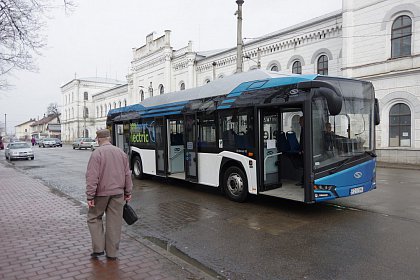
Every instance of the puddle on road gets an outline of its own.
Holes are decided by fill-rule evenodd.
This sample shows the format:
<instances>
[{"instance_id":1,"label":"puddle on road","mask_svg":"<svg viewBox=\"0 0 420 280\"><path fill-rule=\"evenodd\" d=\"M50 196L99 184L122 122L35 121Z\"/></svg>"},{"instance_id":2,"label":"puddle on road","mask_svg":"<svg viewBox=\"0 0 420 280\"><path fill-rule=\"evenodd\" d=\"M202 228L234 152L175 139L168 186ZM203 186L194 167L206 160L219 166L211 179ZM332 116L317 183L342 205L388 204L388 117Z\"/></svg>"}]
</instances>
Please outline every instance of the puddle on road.
<instances>
[{"instance_id":1,"label":"puddle on road","mask_svg":"<svg viewBox=\"0 0 420 280\"><path fill-rule=\"evenodd\" d=\"M289 217L284 217L277 215L266 215L262 216L235 217L227 220L228 222L233 224L243 226L255 230L264 232L273 235L279 235L285 232L291 231L304 225L308 223L308 222L302 220L296 219Z\"/></svg>"}]
</instances>

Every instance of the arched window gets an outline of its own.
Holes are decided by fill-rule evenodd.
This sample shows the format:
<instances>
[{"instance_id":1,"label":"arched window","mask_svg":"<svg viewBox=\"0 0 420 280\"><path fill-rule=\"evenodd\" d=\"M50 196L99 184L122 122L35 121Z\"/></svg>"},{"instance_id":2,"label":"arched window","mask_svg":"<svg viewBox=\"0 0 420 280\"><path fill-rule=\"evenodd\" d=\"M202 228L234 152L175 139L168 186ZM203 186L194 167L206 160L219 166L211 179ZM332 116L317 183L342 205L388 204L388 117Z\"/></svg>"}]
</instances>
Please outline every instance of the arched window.
<instances>
[{"instance_id":1,"label":"arched window","mask_svg":"<svg viewBox=\"0 0 420 280\"><path fill-rule=\"evenodd\" d=\"M72 118L74 118L74 108L72 108Z\"/></svg>"},{"instance_id":2,"label":"arched window","mask_svg":"<svg viewBox=\"0 0 420 280\"><path fill-rule=\"evenodd\" d=\"M109 103L109 106L108 113L111 109L111 103Z\"/></svg>"},{"instance_id":3,"label":"arched window","mask_svg":"<svg viewBox=\"0 0 420 280\"><path fill-rule=\"evenodd\" d=\"M97 105L96 110L96 117L99 117L99 108Z\"/></svg>"},{"instance_id":4,"label":"arched window","mask_svg":"<svg viewBox=\"0 0 420 280\"><path fill-rule=\"evenodd\" d=\"M84 100L86 100L87 102L88 98L88 92L84 92Z\"/></svg>"},{"instance_id":5,"label":"arched window","mask_svg":"<svg viewBox=\"0 0 420 280\"><path fill-rule=\"evenodd\" d=\"M103 117L103 107L101 104L100 109L100 117Z\"/></svg>"},{"instance_id":6,"label":"arched window","mask_svg":"<svg viewBox=\"0 0 420 280\"><path fill-rule=\"evenodd\" d=\"M128 100L124 99L124 107L128 106L127 105L127 101Z\"/></svg>"},{"instance_id":7,"label":"arched window","mask_svg":"<svg viewBox=\"0 0 420 280\"><path fill-rule=\"evenodd\" d=\"M117 103L119 104L119 108L121 108L122 102L120 101Z\"/></svg>"},{"instance_id":8,"label":"arched window","mask_svg":"<svg viewBox=\"0 0 420 280\"><path fill-rule=\"evenodd\" d=\"M270 69L270 71L274 71L278 72L279 71L279 67L276 65L272 65Z\"/></svg>"},{"instance_id":9,"label":"arched window","mask_svg":"<svg viewBox=\"0 0 420 280\"><path fill-rule=\"evenodd\" d=\"M412 25L412 21L409 16L403 15L405 16L400 16L393 22L391 34L391 57L396 58L411 55L411 47Z\"/></svg>"},{"instance_id":10,"label":"arched window","mask_svg":"<svg viewBox=\"0 0 420 280\"><path fill-rule=\"evenodd\" d=\"M318 58L317 65L317 73L321 75L328 75L328 57L326 55L322 55Z\"/></svg>"},{"instance_id":11,"label":"arched window","mask_svg":"<svg viewBox=\"0 0 420 280\"><path fill-rule=\"evenodd\" d=\"M292 73L295 74L302 74L302 65L300 61L298 60L294 62L292 66Z\"/></svg>"},{"instance_id":12,"label":"arched window","mask_svg":"<svg viewBox=\"0 0 420 280\"><path fill-rule=\"evenodd\" d=\"M407 105L402 103L399 103L392 106L389 113L389 146L396 146L407 147L411 146L411 113L410 109Z\"/></svg>"},{"instance_id":13,"label":"arched window","mask_svg":"<svg viewBox=\"0 0 420 280\"><path fill-rule=\"evenodd\" d=\"M143 101L144 99L144 91L142 90L141 89L139 93L140 97L140 101Z\"/></svg>"},{"instance_id":14,"label":"arched window","mask_svg":"<svg viewBox=\"0 0 420 280\"><path fill-rule=\"evenodd\" d=\"M183 82L181 82L180 86L180 90L185 90L185 83Z\"/></svg>"},{"instance_id":15,"label":"arched window","mask_svg":"<svg viewBox=\"0 0 420 280\"><path fill-rule=\"evenodd\" d=\"M158 88L159 88L159 94L164 94L164 87L161 83Z\"/></svg>"}]
</instances>

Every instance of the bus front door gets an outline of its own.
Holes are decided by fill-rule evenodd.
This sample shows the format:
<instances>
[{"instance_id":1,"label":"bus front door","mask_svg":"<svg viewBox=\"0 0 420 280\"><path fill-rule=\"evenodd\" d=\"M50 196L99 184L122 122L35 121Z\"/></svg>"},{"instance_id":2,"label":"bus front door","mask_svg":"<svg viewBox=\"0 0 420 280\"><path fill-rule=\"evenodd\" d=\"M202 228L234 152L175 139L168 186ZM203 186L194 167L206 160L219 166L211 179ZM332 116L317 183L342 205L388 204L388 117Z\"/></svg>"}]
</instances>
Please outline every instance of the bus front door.
<instances>
[{"instance_id":1,"label":"bus front door","mask_svg":"<svg viewBox=\"0 0 420 280\"><path fill-rule=\"evenodd\" d=\"M155 153L156 159L156 174L158 175L162 175L166 176L166 163L167 165L166 156L166 148L165 150L166 142L166 131L165 127L164 118L162 117L157 117L159 118L155 118L155 122L156 144L156 155Z\"/></svg>"},{"instance_id":2,"label":"bus front door","mask_svg":"<svg viewBox=\"0 0 420 280\"><path fill-rule=\"evenodd\" d=\"M260 138L261 160L261 171L263 184L262 185L263 187L261 191L265 191L281 187L280 173L280 169L279 156L282 154L278 148L277 134L280 133L280 126L279 113L275 111L271 110L261 110L260 115L260 133L259 140Z\"/></svg>"},{"instance_id":3,"label":"bus front door","mask_svg":"<svg viewBox=\"0 0 420 280\"><path fill-rule=\"evenodd\" d=\"M197 122L196 115L192 114L190 115L185 115L185 119L184 123L185 127L185 141L184 145L185 153L185 179L192 182L198 182L198 166L197 139L198 135L197 130Z\"/></svg>"}]
</instances>

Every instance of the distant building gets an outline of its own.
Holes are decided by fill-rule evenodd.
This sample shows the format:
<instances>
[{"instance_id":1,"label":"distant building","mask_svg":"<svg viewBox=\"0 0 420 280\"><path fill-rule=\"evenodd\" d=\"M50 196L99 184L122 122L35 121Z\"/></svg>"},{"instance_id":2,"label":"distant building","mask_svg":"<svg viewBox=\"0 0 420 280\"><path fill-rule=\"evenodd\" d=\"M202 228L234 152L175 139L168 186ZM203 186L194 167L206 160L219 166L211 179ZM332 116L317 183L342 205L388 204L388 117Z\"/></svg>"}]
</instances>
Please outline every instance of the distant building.
<instances>
[{"instance_id":1,"label":"distant building","mask_svg":"<svg viewBox=\"0 0 420 280\"><path fill-rule=\"evenodd\" d=\"M31 139L32 131L31 123L32 125L35 121L35 117L34 119L30 119L30 120L15 126L15 137L19 139L20 140L27 141Z\"/></svg>"},{"instance_id":2,"label":"distant building","mask_svg":"<svg viewBox=\"0 0 420 280\"><path fill-rule=\"evenodd\" d=\"M41 119L30 124L31 130L31 137L33 136L37 139L43 138L46 137L52 137L61 138L61 132L60 115L62 114L57 115L51 114L52 115L45 116Z\"/></svg>"},{"instance_id":3,"label":"distant building","mask_svg":"<svg viewBox=\"0 0 420 280\"><path fill-rule=\"evenodd\" d=\"M376 145L380 161L420 164L420 42L418 38L420 33L420 2L413 0L362 0L347 1L343 0L342 9L260 37L245 44L244 52L243 71L249 71L258 68L289 74L318 74L369 80L373 83L380 103L381 124L376 129ZM117 108L125 100L129 106L152 96L199 86L235 73L236 67L236 46L229 49L202 52L193 50L192 42L177 51L173 49L170 39L171 32L168 30L161 36L155 39L153 33L147 35L145 45L134 49L130 72L125 83L110 83L106 89L101 82L89 83L79 80L74 80L62 87L64 113L66 117L64 133L69 141L81 135L84 130L88 130L85 134L91 135L94 130L105 125L105 117L110 108ZM83 118L83 95L85 90L90 93L87 105L89 110L96 110L96 114L89 114L89 118Z\"/></svg>"}]
</instances>

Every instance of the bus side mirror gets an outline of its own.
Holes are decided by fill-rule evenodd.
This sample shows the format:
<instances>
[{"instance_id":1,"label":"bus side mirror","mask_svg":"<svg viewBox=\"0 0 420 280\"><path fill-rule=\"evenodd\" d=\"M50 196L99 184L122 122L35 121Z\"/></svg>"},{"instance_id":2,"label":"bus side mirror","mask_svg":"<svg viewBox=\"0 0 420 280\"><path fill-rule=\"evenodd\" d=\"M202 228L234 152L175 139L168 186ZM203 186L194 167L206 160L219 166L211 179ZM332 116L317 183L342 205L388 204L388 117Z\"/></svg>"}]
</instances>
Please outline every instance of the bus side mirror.
<instances>
[{"instance_id":1,"label":"bus side mirror","mask_svg":"<svg viewBox=\"0 0 420 280\"><path fill-rule=\"evenodd\" d=\"M374 105L374 123L375 125L379 125L380 123L380 118L379 107L379 103L377 98L375 98Z\"/></svg>"},{"instance_id":2,"label":"bus side mirror","mask_svg":"<svg viewBox=\"0 0 420 280\"><path fill-rule=\"evenodd\" d=\"M312 81L306 81L298 83L297 88L303 90L307 90L316 89L313 96L315 96L318 94L322 95L326 99L330 115L338 115L341 111L343 100L342 94L339 88L325 81L314 80Z\"/></svg>"}]
</instances>

